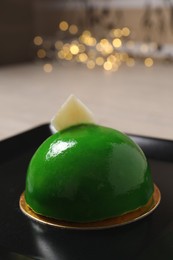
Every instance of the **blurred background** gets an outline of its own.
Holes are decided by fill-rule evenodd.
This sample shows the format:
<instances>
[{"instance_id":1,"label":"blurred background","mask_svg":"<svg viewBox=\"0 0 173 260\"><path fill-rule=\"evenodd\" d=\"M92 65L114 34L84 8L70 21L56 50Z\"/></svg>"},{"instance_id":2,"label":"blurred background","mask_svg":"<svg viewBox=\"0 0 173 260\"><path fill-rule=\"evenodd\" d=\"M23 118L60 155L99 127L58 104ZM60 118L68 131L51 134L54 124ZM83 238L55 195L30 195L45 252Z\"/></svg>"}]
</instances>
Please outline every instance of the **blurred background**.
<instances>
[{"instance_id":1,"label":"blurred background","mask_svg":"<svg viewBox=\"0 0 173 260\"><path fill-rule=\"evenodd\" d=\"M172 59L173 25L173 1L169 0L157 0L153 1L143 0L138 1L134 0L126 1L128 0L94 0L68 0L64 1L54 0L29 0L2 0L0 4L0 65L35 60L36 57L43 60L49 59L50 61L59 59L70 60L78 58L77 54L85 53L84 48L88 48L94 57L94 52L96 57L104 51L99 49L99 42L102 48L106 49L107 54L112 54L115 50L121 52L125 52L132 56L145 57L149 56L159 58ZM74 57L68 55L64 57L67 53L68 44L65 52L57 53L58 50L64 50L62 45L76 41L78 45L81 44L79 52L76 54L77 50L69 51ZM84 44L83 50L81 45ZM100 42L104 39L108 40ZM85 56L81 56L85 60ZM114 49L111 48L111 44Z\"/></svg>"},{"instance_id":2,"label":"blurred background","mask_svg":"<svg viewBox=\"0 0 173 260\"><path fill-rule=\"evenodd\" d=\"M93 109L100 123L115 127L126 132L173 139L172 82L173 38L173 0L167 0L74 0L61 1L57 0L1 0L0 6L0 114L2 121L0 135L1 139L17 133L44 122L48 122L56 110L71 93L75 94Z\"/></svg>"}]
</instances>

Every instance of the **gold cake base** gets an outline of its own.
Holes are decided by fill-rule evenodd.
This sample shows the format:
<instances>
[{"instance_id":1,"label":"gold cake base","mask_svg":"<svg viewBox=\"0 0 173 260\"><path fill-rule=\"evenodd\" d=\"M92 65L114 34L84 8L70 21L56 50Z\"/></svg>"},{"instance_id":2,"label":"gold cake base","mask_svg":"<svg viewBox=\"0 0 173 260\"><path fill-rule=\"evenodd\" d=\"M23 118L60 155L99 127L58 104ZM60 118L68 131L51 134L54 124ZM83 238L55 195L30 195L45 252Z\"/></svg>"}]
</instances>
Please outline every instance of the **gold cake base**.
<instances>
[{"instance_id":1,"label":"gold cake base","mask_svg":"<svg viewBox=\"0 0 173 260\"><path fill-rule=\"evenodd\" d=\"M21 209L23 213L35 221L50 225L55 227L71 229L103 229L115 227L120 226L131 223L143 218L153 212L159 204L161 199L161 196L160 191L156 185L154 185L154 191L153 195L146 205L134 211L124 214L120 216L108 219L101 221L85 223L79 223L62 221L51 218L45 217L41 215L35 213L28 205L25 200L24 193L21 195L19 203Z\"/></svg>"}]
</instances>

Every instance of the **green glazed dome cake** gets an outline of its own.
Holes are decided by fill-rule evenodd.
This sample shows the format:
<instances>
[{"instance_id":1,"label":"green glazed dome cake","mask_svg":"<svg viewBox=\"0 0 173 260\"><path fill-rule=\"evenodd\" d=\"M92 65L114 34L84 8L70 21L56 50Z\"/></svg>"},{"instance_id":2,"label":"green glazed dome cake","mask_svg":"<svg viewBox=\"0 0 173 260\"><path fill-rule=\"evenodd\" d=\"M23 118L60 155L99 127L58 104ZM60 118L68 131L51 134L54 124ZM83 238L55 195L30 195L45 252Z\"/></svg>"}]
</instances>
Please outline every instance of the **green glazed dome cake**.
<instances>
[{"instance_id":1,"label":"green glazed dome cake","mask_svg":"<svg viewBox=\"0 0 173 260\"><path fill-rule=\"evenodd\" d=\"M124 215L130 212L133 212L145 206L152 198L154 191L154 186L147 160L144 154L137 144L132 141L128 136L116 130L106 127L94 124L91 119L82 123L77 123L71 126L68 126L55 133L42 143L33 156L28 167L24 196L26 203L32 211L39 215L58 220L63 221L79 223L87 223L101 221Z\"/></svg>"}]
</instances>

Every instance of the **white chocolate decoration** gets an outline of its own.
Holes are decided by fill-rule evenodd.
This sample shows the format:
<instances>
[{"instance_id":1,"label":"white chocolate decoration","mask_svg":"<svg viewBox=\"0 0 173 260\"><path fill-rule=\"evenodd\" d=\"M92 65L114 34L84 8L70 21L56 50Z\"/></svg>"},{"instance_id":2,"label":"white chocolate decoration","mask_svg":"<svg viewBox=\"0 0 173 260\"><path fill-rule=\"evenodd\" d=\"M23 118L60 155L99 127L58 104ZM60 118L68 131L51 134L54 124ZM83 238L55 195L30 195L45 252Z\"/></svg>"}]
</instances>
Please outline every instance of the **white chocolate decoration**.
<instances>
[{"instance_id":1,"label":"white chocolate decoration","mask_svg":"<svg viewBox=\"0 0 173 260\"><path fill-rule=\"evenodd\" d=\"M73 95L70 95L68 99L66 101L61 107L59 111L57 113L53 118L51 122L51 126L57 131L59 131L65 129L74 125L76 125L84 123L95 123L93 115L91 111L77 98Z\"/></svg>"}]
</instances>

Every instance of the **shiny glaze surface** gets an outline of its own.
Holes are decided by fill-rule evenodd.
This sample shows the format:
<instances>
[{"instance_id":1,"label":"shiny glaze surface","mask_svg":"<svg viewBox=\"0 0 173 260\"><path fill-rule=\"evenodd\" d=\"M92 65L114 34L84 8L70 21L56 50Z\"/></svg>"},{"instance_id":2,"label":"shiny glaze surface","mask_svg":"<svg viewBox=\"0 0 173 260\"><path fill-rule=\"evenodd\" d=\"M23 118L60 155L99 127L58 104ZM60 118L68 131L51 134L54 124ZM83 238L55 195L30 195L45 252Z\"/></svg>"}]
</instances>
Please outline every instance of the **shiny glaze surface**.
<instances>
[{"instance_id":1,"label":"shiny glaze surface","mask_svg":"<svg viewBox=\"0 0 173 260\"><path fill-rule=\"evenodd\" d=\"M106 219L132 211L146 204L152 195L153 191L153 182L146 158L141 149L128 137L119 131L101 126L100 125L78 125L57 133L48 138L38 149L34 155L30 163L27 174L25 196L26 201L31 208L36 212L42 215L68 221L81 222L88 222Z\"/></svg>"}]
</instances>

